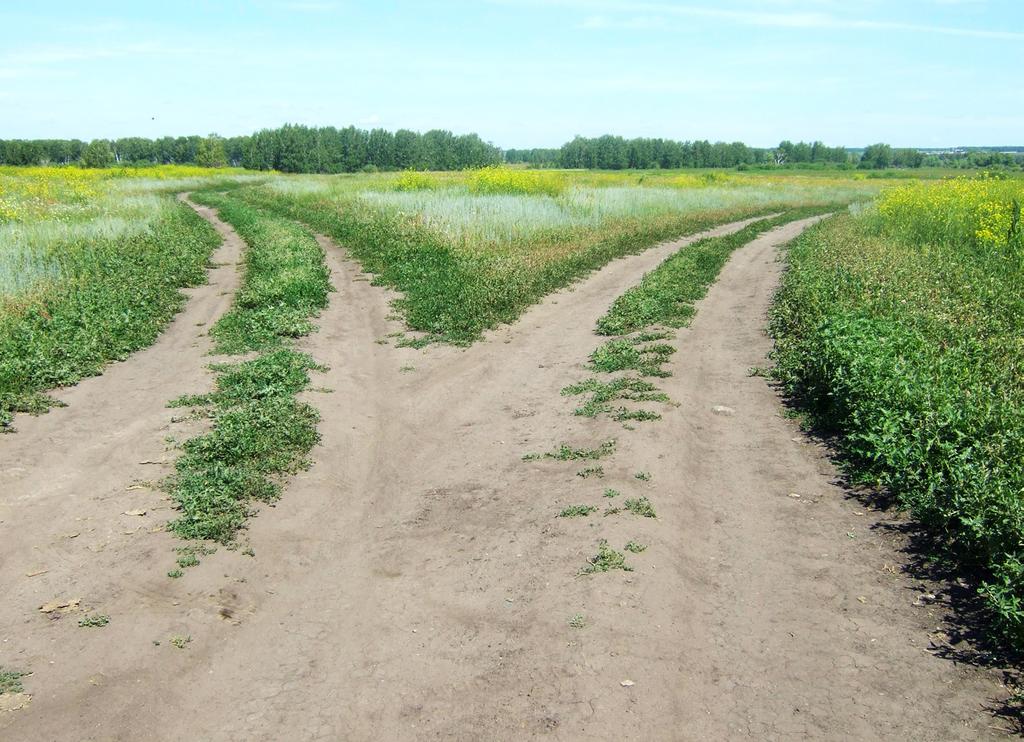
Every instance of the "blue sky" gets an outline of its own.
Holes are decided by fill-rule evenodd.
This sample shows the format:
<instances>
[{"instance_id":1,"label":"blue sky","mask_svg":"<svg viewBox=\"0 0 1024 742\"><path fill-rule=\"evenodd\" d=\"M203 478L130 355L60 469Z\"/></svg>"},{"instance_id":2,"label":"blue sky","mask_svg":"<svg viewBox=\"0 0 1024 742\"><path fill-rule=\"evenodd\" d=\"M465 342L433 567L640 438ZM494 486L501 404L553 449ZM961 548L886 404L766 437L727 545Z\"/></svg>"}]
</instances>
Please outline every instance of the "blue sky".
<instances>
[{"instance_id":1,"label":"blue sky","mask_svg":"<svg viewBox=\"0 0 1024 742\"><path fill-rule=\"evenodd\" d=\"M821 139L832 145L858 146L877 141L919 146L1024 144L1024 0L707 0L635 2L616 0L495 0L424 2L405 0L236 0L229 2L61 2L0 3L0 138L159 136L216 132L228 136L288 122L475 132L503 147L557 146L576 134L704 138L770 146L783 139Z\"/></svg>"}]
</instances>

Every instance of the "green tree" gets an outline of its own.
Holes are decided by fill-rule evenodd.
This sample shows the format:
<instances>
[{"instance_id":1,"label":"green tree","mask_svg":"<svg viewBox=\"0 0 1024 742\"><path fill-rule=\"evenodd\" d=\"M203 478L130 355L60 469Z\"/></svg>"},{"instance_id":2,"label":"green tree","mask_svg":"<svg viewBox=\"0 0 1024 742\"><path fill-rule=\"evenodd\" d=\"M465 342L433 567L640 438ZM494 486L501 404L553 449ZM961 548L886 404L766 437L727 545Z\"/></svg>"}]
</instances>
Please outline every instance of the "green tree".
<instances>
[{"instance_id":1,"label":"green tree","mask_svg":"<svg viewBox=\"0 0 1024 742\"><path fill-rule=\"evenodd\" d=\"M213 133L207 137L199 140L196 150L196 164L202 167L217 168L227 166L227 156L225 148L224 139Z\"/></svg>"},{"instance_id":2,"label":"green tree","mask_svg":"<svg viewBox=\"0 0 1024 742\"><path fill-rule=\"evenodd\" d=\"M882 143L878 143L869 146L864 150L858 167L862 169L883 169L893 166L893 151L890 145Z\"/></svg>"},{"instance_id":3,"label":"green tree","mask_svg":"<svg viewBox=\"0 0 1024 742\"><path fill-rule=\"evenodd\" d=\"M105 168L111 166L115 160L114 154L109 141L101 139L94 139L87 145L82 153L81 162L84 167L91 168Z\"/></svg>"}]
</instances>

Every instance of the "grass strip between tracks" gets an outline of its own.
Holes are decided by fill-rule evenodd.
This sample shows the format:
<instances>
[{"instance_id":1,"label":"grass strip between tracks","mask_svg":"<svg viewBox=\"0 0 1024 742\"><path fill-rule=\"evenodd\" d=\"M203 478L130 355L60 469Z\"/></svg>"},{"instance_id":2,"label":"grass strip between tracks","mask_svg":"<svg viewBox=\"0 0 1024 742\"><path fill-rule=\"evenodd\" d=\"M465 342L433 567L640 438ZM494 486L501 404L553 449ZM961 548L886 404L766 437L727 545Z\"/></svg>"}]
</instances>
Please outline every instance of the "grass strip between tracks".
<instances>
[{"instance_id":1,"label":"grass strip between tracks","mask_svg":"<svg viewBox=\"0 0 1024 742\"><path fill-rule=\"evenodd\" d=\"M323 370L310 355L289 348L291 340L314 331L313 319L326 304L331 288L322 250L311 233L283 218L265 214L224 194L204 191L193 196L196 201L217 208L221 217L233 226L247 244L244 278L232 308L210 329L218 352L230 354L257 351L260 355L236 364L214 364L217 379L213 393L176 399L170 405L193 407L212 422L209 431L187 441L166 486L182 512L169 527L182 538L232 542L250 514L253 501L273 501L281 495L283 477L308 466L308 453L319 440L317 410L295 397L310 385L309 371Z\"/></svg>"}]
</instances>

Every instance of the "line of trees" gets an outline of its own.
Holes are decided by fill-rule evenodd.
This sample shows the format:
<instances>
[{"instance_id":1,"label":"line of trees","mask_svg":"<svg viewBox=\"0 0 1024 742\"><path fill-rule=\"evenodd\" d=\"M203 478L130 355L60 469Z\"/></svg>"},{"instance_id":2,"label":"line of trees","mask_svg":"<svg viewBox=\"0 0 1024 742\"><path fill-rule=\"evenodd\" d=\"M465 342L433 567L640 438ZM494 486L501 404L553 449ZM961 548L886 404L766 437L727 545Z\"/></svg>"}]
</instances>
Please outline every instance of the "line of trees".
<instances>
[{"instance_id":1,"label":"line of trees","mask_svg":"<svg viewBox=\"0 0 1024 742\"><path fill-rule=\"evenodd\" d=\"M207 137L190 136L149 139L138 137L129 137L112 140L98 139L87 142L78 139L64 140L0 140L0 163L11 165L64 165L78 163L88 167L103 167L117 165L160 164L197 164L209 166L241 165L244 144L250 137L222 138L213 134Z\"/></svg>"},{"instance_id":2,"label":"line of trees","mask_svg":"<svg viewBox=\"0 0 1024 742\"><path fill-rule=\"evenodd\" d=\"M775 149L751 147L741 142L678 141L655 138L626 139L621 137L606 135L601 137L587 138L578 136L558 149L536 149L510 150L506 152L506 161L510 163L524 163L539 167L587 168L608 169L703 168L766 166L816 164L848 165L851 161L850 152L842 147L828 147L817 141L812 143L784 141Z\"/></svg>"},{"instance_id":3,"label":"line of trees","mask_svg":"<svg viewBox=\"0 0 1024 742\"><path fill-rule=\"evenodd\" d=\"M393 132L382 129L364 130L353 127L342 128L287 125L274 129L264 129L250 136L223 138L216 135L152 139L130 137L114 140L98 139L87 143L80 140L0 140L0 163L9 165L80 164L87 167L156 164L194 164L211 167L230 165L257 170L276 170L292 173L337 173L364 170L454 170L498 164L503 161L503 151L474 134L456 135L446 130L432 130L422 134L408 130Z\"/></svg>"},{"instance_id":4,"label":"line of trees","mask_svg":"<svg viewBox=\"0 0 1024 742\"><path fill-rule=\"evenodd\" d=\"M337 173L364 170L454 170L499 164L502 160L502 151L492 144L485 142L476 134L457 135L445 130L432 130L422 134L404 129L393 132L378 128L369 131L351 127L344 128L286 125L277 129L265 129L249 137L243 149L241 163L245 168L261 170L273 169L285 172Z\"/></svg>"},{"instance_id":5,"label":"line of trees","mask_svg":"<svg viewBox=\"0 0 1024 742\"><path fill-rule=\"evenodd\" d=\"M932 166L957 167L1024 167L1024 151L994 151L981 148L932 153L880 143L867 146L862 152L811 142L782 141L776 148L754 148L740 142L678 141L655 138L626 138L609 135L594 138L576 137L559 148L510 149L504 152L475 134L457 135L442 129L422 133L406 130L312 127L290 124L274 129L264 129L252 135L224 138L217 135L151 138L129 137L112 140L0 140L0 165L80 164L87 167L127 166L151 164L194 164L210 167L231 166L296 173L336 173L372 170L455 170L505 163L542 167L624 169L827 167L874 169Z\"/></svg>"}]
</instances>

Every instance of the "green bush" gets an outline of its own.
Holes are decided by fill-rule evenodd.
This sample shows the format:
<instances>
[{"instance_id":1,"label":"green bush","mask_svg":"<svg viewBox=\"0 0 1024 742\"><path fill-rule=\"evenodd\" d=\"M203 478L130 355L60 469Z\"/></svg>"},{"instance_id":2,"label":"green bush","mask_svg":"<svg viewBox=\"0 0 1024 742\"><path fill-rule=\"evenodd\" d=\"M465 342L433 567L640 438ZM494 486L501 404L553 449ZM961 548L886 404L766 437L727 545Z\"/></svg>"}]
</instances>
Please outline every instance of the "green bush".
<instances>
[{"instance_id":1,"label":"green bush","mask_svg":"<svg viewBox=\"0 0 1024 742\"><path fill-rule=\"evenodd\" d=\"M844 215L806 233L789 248L789 267L771 315L770 329L775 339L776 375L818 426L838 433L846 468L855 480L889 490L964 568L980 574L980 589L994 612L998 628L1016 646L1024 646L1024 465L1024 272L1019 254L946 244L918 243L891 235L883 223L869 215L859 218Z\"/></svg>"}]
</instances>

